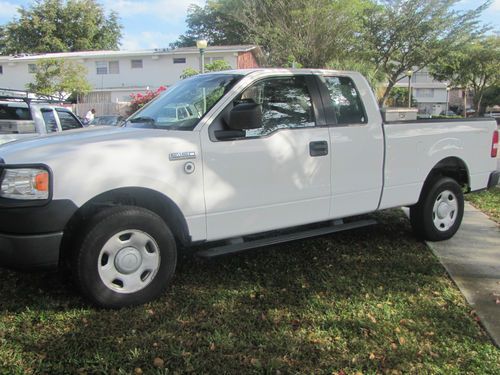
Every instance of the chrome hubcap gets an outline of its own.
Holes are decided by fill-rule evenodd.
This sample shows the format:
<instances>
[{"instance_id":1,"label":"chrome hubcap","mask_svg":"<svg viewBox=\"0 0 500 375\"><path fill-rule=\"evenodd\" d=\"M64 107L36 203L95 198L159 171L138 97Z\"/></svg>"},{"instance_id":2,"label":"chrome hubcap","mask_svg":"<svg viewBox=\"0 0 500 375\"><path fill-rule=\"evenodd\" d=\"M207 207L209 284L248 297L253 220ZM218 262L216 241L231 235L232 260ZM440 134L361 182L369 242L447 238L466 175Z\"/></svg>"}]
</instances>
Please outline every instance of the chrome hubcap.
<instances>
[{"instance_id":1,"label":"chrome hubcap","mask_svg":"<svg viewBox=\"0 0 500 375\"><path fill-rule=\"evenodd\" d=\"M139 230L133 229L120 232L112 236L105 244L100 252L97 265L100 278L107 287L119 293L134 293L144 288L151 283L155 276L160 265L160 255L159 248L155 240L148 234Z\"/></svg>"},{"instance_id":2,"label":"chrome hubcap","mask_svg":"<svg viewBox=\"0 0 500 375\"><path fill-rule=\"evenodd\" d=\"M127 247L120 250L117 254L115 258L115 267L120 273L127 274L133 273L135 271L139 268L142 262L142 258L140 252L135 248L131 247Z\"/></svg>"},{"instance_id":3,"label":"chrome hubcap","mask_svg":"<svg viewBox=\"0 0 500 375\"><path fill-rule=\"evenodd\" d=\"M433 216L433 222L436 228L440 231L445 231L451 228L453 225L455 223L458 211L458 204L457 199L454 193L448 190L445 190L438 195L434 204L432 216Z\"/></svg>"}]
</instances>

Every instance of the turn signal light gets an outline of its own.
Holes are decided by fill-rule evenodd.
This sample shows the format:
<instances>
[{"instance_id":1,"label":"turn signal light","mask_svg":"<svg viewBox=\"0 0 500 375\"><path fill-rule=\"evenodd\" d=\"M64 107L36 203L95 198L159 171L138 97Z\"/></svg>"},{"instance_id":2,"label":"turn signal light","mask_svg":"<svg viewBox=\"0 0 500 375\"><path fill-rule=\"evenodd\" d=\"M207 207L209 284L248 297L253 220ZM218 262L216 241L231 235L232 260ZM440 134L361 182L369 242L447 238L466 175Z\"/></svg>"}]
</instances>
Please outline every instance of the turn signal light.
<instances>
[{"instance_id":1,"label":"turn signal light","mask_svg":"<svg viewBox=\"0 0 500 375\"><path fill-rule=\"evenodd\" d=\"M48 172L44 171L35 176L35 189L39 191L47 191L48 193L49 187L49 176Z\"/></svg>"}]
</instances>

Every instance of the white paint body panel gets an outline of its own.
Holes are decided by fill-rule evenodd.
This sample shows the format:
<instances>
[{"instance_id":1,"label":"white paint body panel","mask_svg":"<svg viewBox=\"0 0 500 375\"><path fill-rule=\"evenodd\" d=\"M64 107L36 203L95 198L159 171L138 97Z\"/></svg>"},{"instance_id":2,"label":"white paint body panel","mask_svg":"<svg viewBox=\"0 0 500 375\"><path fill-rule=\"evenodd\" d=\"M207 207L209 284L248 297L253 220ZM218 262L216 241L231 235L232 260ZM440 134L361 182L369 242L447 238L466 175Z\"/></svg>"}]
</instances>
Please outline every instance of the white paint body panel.
<instances>
[{"instance_id":1,"label":"white paint body panel","mask_svg":"<svg viewBox=\"0 0 500 375\"><path fill-rule=\"evenodd\" d=\"M329 218L330 190L330 159L328 155L320 157L310 157L309 152L309 142L329 140L328 128L305 128L292 130L280 130L265 138L222 142L211 142L205 128L202 134L202 144L204 155L205 193L207 216L207 230L208 240L215 240L325 220Z\"/></svg>"},{"instance_id":2,"label":"white paint body panel","mask_svg":"<svg viewBox=\"0 0 500 375\"><path fill-rule=\"evenodd\" d=\"M364 77L357 73L344 74L353 79L363 103L368 120L367 124L340 126L330 126L331 142L331 156L332 168L331 189L332 193L330 214L331 218L340 218L375 211L379 204L383 183L384 143L383 131L381 125L382 119L373 93Z\"/></svg>"},{"instance_id":3,"label":"white paint body panel","mask_svg":"<svg viewBox=\"0 0 500 375\"><path fill-rule=\"evenodd\" d=\"M385 125L386 146L385 185L380 209L413 204L417 202L424 182L430 172L440 161L449 157L456 157L463 161L468 168L471 191L486 188L491 171L496 170L496 159L490 157L492 136L496 126L495 121L485 120L486 121L454 122L433 122Z\"/></svg>"},{"instance_id":4,"label":"white paint body panel","mask_svg":"<svg viewBox=\"0 0 500 375\"><path fill-rule=\"evenodd\" d=\"M0 156L8 163L42 163L48 165L52 170L54 178L53 187L53 199L70 199L79 207L101 193L124 187L142 187L160 192L175 202L185 217L193 240L202 240L206 237L204 218L205 211L199 139L198 132L169 131L159 130L104 127L106 128L89 128L50 135L27 141L15 142L0 147ZM169 161L169 153L193 151L197 154L196 160L189 160L195 163L196 169L194 173L188 175L184 171L185 160Z\"/></svg>"},{"instance_id":5,"label":"white paint body panel","mask_svg":"<svg viewBox=\"0 0 500 375\"><path fill-rule=\"evenodd\" d=\"M212 143L208 136L208 127L220 112L242 89L260 78L291 74L291 70L261 70L244 72L245 76L200 122L194 131L173 131L125 128L95 128L66 132L0 146L0 156L8 164L44 163L53 171L53 199L69 199L80 207L101 193L124 187L141 187L157 191L168 197L177 205L187 221L190 236L193 241L225 239L275 229L369 212L381 209L416 203L423 184L430 171L439 161L451 156L460 158L468 167L472 190L485 188L490 174L496 167L496 160L490 157L492 134L496 126L494 120L489 121L391 124L382 129L382 120L374 97L366 81L358 73L332 72L328 74L351 76L362 97L369 120L368 124L360 126L326 127L280 130L265 138ZM169 160L169 153L195 152L195 172L190 175L183 171L186 160ZM312 158L309 154L309 141L330 141L329 156ZM299 70L299 74L323 74L323 71ZM384 152L384 129L387 147Z\"/></svg>"}]
</instances>

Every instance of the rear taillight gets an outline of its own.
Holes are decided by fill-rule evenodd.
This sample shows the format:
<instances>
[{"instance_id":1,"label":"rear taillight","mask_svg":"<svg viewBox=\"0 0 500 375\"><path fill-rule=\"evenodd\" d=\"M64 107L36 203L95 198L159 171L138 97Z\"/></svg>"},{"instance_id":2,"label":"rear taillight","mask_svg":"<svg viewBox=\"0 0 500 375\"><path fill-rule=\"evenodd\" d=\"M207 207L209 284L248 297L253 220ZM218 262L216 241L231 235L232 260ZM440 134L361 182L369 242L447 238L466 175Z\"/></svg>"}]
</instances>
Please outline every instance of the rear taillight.
<instances>
[{"instance_id":1,"label":"rear taillight","mask_svg":"<svg viewBox=\"0 0 500 375\"><path fill-rule=\"evenodd\" d=\"M497 130L495 130L493 134L492 142L491 155L492 158L496 158L498 154L499 142L499 131Z\"/></svg>"}]
</instances>

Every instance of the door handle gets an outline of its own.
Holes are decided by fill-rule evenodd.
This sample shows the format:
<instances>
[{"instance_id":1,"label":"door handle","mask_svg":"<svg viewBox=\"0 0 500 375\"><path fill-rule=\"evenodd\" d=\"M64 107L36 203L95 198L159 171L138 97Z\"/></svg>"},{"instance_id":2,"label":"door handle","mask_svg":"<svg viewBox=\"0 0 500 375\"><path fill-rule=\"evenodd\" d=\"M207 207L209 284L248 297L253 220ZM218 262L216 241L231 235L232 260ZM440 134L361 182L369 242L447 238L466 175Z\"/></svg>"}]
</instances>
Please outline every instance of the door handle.
<instances>
[{"instance_id":1,"label":"door handle","mask_svg":"<svg viewBox=\"0 0 500 375\"><path fill-rule=\"evenodd\" d=\"M314 141L309 143L309 148L310 156L313 157L323 156L328 155L328 142L326 141Z\"/></svg>"}]
</instances>

